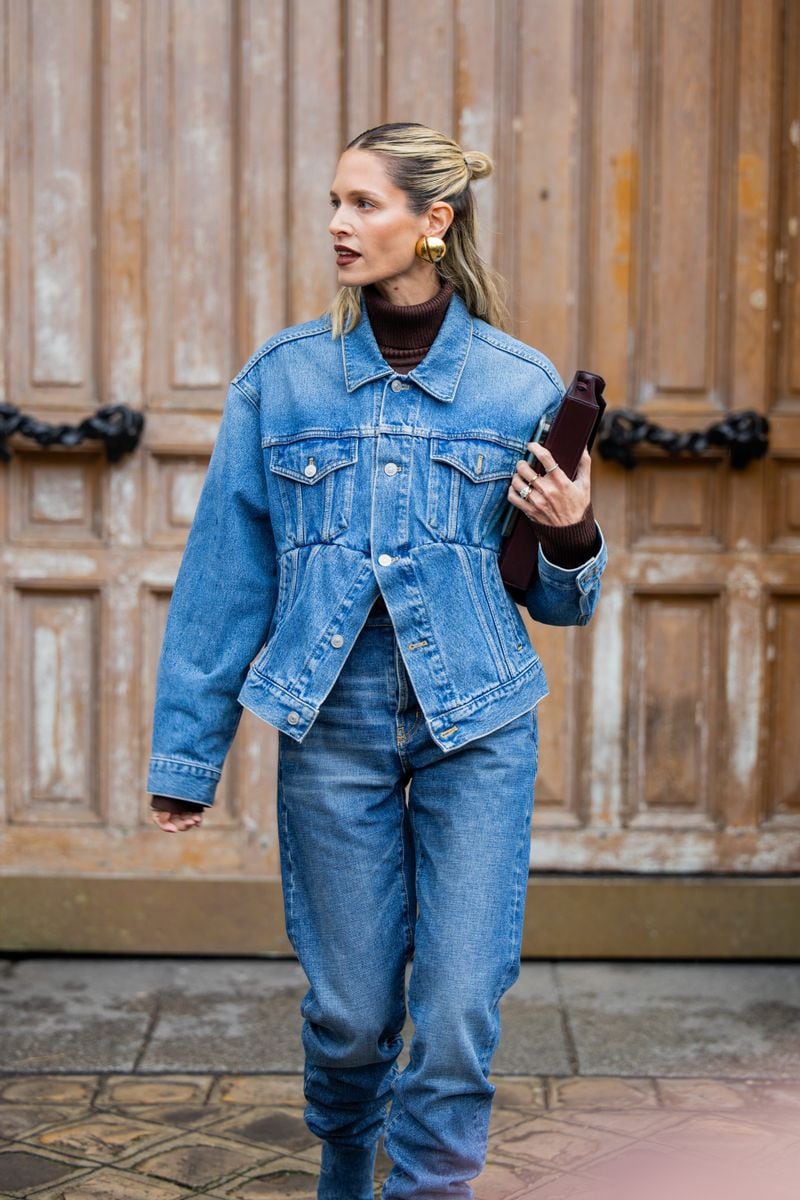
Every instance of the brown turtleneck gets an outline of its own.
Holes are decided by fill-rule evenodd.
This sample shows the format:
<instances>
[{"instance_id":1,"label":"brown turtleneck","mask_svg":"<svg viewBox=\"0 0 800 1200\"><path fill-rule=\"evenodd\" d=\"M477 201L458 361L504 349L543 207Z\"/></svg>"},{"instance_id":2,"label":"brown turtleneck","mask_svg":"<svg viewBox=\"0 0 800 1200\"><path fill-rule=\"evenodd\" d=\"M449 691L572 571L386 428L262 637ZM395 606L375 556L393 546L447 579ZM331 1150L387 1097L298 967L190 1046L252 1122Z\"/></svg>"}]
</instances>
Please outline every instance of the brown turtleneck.
<instances>
[{"instance_id":1,"label":"brown turtleneck","mask_svg":"<svg viewBox=\"0 0 800 1200\"><path fill-rule=\"evenodd\" d=\"M433 344L445 317L454 290L452 284L445 282L433 298L418 305L400 306L385 300L372 285L365 287L363 292L371 327L382 356L395 372L404 375L420 364ZM590 502L580 522L558 527L532 522L546 558L555 565L573 569L590 558L599 550L599 537ZM161 811L178 812L199 812L210 806L195 802L157 795L151 798L151 808ZM383 599L379 596L372 611L386 611Z\"/></svg>"},{"instance_id":2,"label":"brown turtleneck","mask_svg":"<svg viewBox=\"0 0 800 1200\"><path fill-rule=\"evenodd\" d=\"M384 299L373 285L365 286L363 293L372 330L383 358L399 374L406 374L421 363L435 340L445 316L454 290L452 283L444 282L435 296L429 300L418 304L407 306L396 305Z\"/></svg>"}]
</instances>

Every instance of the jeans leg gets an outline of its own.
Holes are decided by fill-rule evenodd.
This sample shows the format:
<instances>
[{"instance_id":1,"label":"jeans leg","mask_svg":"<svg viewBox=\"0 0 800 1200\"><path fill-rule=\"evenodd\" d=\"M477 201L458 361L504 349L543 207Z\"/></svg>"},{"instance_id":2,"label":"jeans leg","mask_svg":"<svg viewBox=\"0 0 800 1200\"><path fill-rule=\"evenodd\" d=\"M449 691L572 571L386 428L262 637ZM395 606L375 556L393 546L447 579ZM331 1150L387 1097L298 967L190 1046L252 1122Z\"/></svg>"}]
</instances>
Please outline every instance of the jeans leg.
<instances>
[{"instance_id":1,"label":"jeans leg","mask_svg":"<svg viewBox=\"0 0 800 1200\"><path fill-rule=\"evenodd\" d=\"M408 1002L414 1025L409 1064L395 1082L391 1113L384 1134L384 1146L394 1165L381 1191L383 1200L432 1200L436 1197L473 1197L468 1181L481 1172L485 1161L491 1105L495 1089L488 1079L490 1063L500 1039L499 1000L519 975L521 940L529 861L530 829L538 754L537 718L535 709L506 726L447 755L429 739L407 750L415 765L409 799L416 845L418 913Z\"/></svg>"},{"instance_id":2,"label":"jeans leg","mask_svg":"<svg viewBox=\"0 0 800 1200\"><path fill-rule=\"evenodd\" d=\"M367 624L307 737L299 744L282 734L279 741L278 816L282 877L287 933L311 985L300 1006L303 1020L305 1119L310 1130L324 1141L319 1200L361 1200L371 1196L375 1155L392 1092L405 1017L405 966L411 950L416 903L407 890L413 875L406 860L410 845L405 809L403 768L395 753L394 731L396 688L391 627Z\"/></svg>"}]
</instances>

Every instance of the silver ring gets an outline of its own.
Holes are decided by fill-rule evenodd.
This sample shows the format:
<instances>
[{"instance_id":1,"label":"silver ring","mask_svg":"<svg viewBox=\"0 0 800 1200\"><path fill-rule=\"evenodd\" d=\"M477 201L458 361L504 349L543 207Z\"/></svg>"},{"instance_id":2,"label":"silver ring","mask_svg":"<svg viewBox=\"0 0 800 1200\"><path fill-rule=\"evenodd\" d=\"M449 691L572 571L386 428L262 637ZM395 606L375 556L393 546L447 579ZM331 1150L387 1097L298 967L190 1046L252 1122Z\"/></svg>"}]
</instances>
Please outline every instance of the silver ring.
<instances>
[{"instance_id":1,"label":"silver ring","mask_svg":"<svg viewBox=\"0 0 800 1200\"><path fill-rule=\"evenodd\" d=\"M531 485L526 483L522 488L518 489L520 497L524 500L527 500L531 490Z\"/></svg>"},{"instance_id":2,"label":"silver ring","mask_svg":"<svg viewBox=\"0 0 800 1200\"><path fill-rule=\"evenodd\" d=\"M558 464L554 464L554 466L550 468L546 469L544 473L546 474L550 473L555 470L558 469Z\"/></svg>"}]
</instances>

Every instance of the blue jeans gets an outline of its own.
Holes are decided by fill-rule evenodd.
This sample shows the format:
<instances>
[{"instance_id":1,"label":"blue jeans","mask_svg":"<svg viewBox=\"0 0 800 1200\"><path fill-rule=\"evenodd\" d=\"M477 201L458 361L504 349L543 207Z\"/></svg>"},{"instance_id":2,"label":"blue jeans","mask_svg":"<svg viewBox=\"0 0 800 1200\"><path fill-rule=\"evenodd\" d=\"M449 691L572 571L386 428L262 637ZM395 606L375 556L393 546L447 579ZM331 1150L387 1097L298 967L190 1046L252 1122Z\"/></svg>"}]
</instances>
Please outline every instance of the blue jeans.
<instances>
[{"instance_id":1,"label":"blue jeans","mask_svg":"<svg viewBox=\"0 0 800 1200\"><path fill-rule=\"evenodd\" d=\"M483 1170L494 1087L487 1077L500 1036L499 999L518 977L538 745L536 709L449 753L439 748L429 735L387 615L372 612L317 719L301 744L280 733L278 783L280 856L287 934L311 985L301 1004L306 1125L323 1143L320 1200L368 1200L373 1194L373 1169L379 1136L393 1165L382 1189L383 1200L474 1196L468 1181ZM408 1066L400 1073L397 1067L406 1012L405 967L413 956L407 1001L414 1027Z\"/></svg>"}]
</instances>

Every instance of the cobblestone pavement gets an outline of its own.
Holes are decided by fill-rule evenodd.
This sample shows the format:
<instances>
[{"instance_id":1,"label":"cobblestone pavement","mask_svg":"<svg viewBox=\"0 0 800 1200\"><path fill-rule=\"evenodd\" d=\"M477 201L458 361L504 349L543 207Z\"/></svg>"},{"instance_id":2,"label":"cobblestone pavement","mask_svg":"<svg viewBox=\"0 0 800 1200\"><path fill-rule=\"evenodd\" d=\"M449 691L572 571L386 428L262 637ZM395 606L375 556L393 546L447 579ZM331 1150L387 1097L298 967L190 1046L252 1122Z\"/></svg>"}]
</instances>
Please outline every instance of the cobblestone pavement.
<instances>
[{"instance_id":1,"label":"cobblestone pavement","mask_svg":"<svg viewBox=\"0 0 800 1200\"><path fill-rule=\"evenodd\" d=\"M311 1200L315 1196L320 1144L303 1123L302 1077L297 1074L0 1074L0 1196L44 1200L179 1200L188 1196L225 1200ZM477 1200L677 1200L797 1200L800 1195L800 1082L700 1078L491 1076L496 1087L486 1168L473 1183ZM376 1177L376 1196L391 1165L381 1146Z\"/></svg>"}]
</instances>

